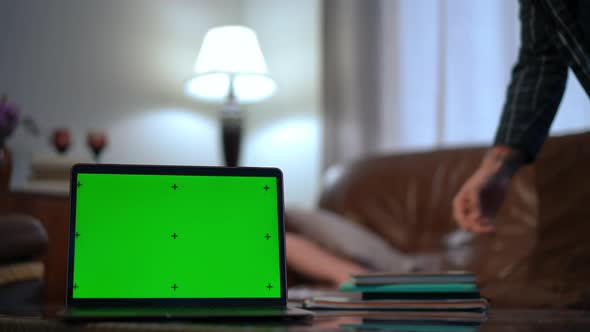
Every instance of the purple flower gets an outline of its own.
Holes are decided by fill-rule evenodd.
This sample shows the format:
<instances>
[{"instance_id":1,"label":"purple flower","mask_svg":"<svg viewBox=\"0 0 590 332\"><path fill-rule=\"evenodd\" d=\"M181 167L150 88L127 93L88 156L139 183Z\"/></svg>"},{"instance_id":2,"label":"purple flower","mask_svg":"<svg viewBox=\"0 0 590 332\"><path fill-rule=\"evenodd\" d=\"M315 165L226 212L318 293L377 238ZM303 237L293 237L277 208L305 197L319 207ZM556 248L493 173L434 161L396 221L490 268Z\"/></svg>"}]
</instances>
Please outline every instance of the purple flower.
<instances>
[{"instance_id":1,"label":"purple flower","mask_svg":"<svg viewBox=\"0 0 590 332\"><path fill-rule=\"evenodd\" d=\"M20 110L18 106L7 102L5 97L0 100L0 147L5 139L10 136L16 127L20 116Z\"/></svg>"}]
</instances>

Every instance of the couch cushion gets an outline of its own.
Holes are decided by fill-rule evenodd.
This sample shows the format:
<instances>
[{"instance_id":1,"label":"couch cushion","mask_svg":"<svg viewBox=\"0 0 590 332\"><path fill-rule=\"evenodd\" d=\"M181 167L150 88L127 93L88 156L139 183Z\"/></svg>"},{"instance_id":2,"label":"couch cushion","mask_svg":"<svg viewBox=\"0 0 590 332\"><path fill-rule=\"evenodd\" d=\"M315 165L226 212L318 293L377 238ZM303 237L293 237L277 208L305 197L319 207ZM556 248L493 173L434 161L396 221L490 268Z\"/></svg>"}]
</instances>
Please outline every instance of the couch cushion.
<instances>
[{"instance_id":1,"label":"couch cushion","mask_svg":"<svg viewBox=\"0 0 590 332\"><path fill-rule=\"evenodd\" d=\"M590 212L590 132L553 138L548 140L536 162L537 184L539 195L539 228L537 245L532 255L531 278L540 285L555 293L557 297L569 296L573 293L580 297L590 295Z\"/></svg>"}]
</instances>

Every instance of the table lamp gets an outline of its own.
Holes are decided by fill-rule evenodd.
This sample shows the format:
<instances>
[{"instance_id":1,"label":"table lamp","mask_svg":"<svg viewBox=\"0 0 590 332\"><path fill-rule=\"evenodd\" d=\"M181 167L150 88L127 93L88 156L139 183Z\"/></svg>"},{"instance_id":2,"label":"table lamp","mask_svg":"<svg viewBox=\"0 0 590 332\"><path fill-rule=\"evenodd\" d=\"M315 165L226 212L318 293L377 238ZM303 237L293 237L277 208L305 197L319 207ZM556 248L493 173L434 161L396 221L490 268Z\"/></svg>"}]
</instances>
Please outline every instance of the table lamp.
<instances>
[{"instance_id":1,"label":"table lamp","mask_svg":"<svg viewBox=\"0 0 590 332\"><path fill-rule=\"evenodd\" d=\"M237 167L239 157L243 116L243 111L239 105L260 101L272 96L276 89L276 84L268 75L268 70L254 30L243 26L220 26L208 31L201 46L194 68L195 76L186 82L185 90L188 95L209 102L223 103L221 117L223 149L226 166Z\"/></svg>"}]
</instances>

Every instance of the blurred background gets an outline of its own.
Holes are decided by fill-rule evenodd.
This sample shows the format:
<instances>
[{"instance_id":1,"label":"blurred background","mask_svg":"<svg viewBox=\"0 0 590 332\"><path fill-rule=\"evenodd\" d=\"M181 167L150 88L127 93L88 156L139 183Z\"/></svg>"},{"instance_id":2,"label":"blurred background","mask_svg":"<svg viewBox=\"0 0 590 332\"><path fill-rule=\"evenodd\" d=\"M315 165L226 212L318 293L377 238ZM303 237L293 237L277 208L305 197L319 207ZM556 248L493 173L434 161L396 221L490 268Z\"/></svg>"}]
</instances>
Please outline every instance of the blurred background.
<instances>
[{"instance_id":1,"label":"blurred background","mask_svg":"<svg viewBox=\"0 0 590 332\"><path fill-rule=\"evenodd\" d=\"M478 0L435 1L431 0L164 0L154 1L0 0L0 93L21 109L21 118L27 118L38 128L20 124L6 142L12 160L11 189L18 190L30 188L33 165L93 160L87 141L88 132L100 132L107 138L100 162L199 165L223 165L220 126L220 103L211 103L188 96L183 85L194 75L193 66L207 30L222 25L244 25L254 30L277 91L270 98L244 106L240 166L278 166L285 172L286 205L307 208L315 206L321 184L331 166L375 154L433 149L445 146L480 145L492 142L519 43L518 2L514 1ZM566 93L551 133L584 131L590 127L588 99L571 72ZM56 129L68 130L70 144L63 154L54 149Z\"/></svg>"}]
</instances>

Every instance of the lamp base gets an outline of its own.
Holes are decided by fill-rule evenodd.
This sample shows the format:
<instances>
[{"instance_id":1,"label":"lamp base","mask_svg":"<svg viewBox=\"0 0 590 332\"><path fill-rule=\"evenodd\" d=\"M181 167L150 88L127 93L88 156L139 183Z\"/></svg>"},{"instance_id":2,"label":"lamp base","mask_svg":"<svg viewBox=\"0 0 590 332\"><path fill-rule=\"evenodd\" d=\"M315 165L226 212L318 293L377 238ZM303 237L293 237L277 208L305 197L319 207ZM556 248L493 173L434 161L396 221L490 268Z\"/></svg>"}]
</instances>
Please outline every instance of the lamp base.
<instances>
[{"instance_id":1,"label":"lamp base","mask_svg":"<svg viewBox=\"0 0 590 332\"><path fill-rule=\"evenodd\" d=\"M242 112L237 105L233 104L225 106L222 113L222 140L225 164L227 167L237 167L239 159L242 131Z\"/></svg>"}]
</instances>

